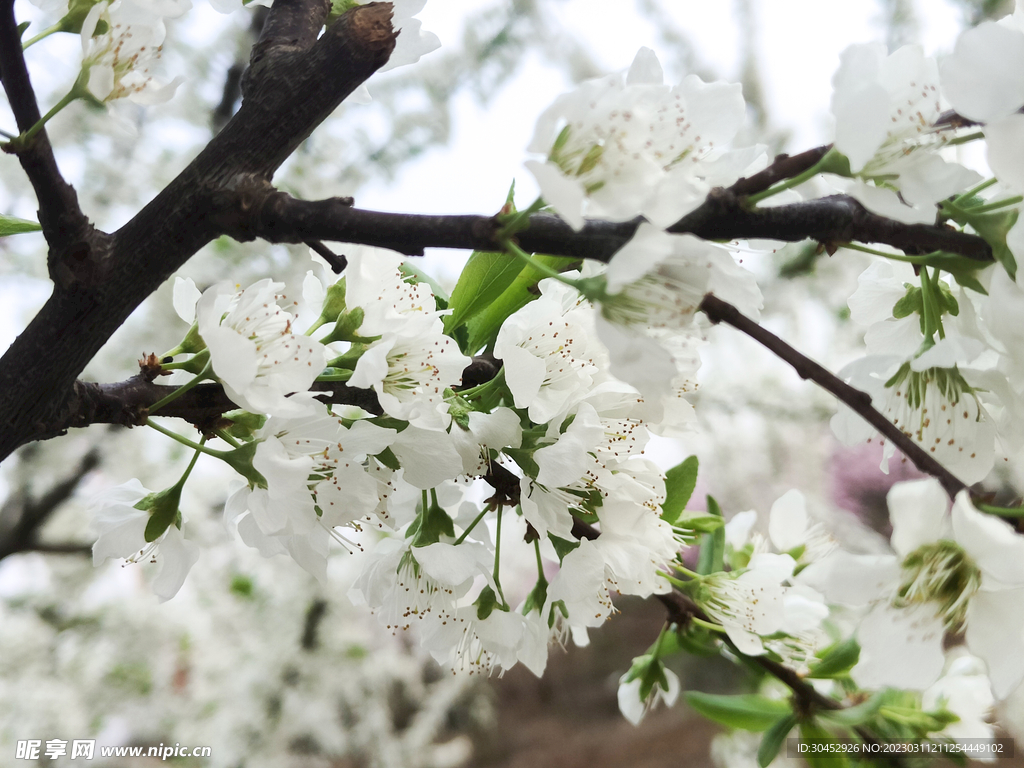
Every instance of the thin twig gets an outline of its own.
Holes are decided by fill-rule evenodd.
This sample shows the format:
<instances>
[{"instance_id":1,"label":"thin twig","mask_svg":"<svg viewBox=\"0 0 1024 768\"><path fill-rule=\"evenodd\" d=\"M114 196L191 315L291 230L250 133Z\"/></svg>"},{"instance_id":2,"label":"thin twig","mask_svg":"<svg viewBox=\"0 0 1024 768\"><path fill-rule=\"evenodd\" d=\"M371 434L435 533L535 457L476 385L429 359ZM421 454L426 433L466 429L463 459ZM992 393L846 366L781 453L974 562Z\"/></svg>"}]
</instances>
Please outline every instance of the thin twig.
<instances>
[{"instance_id":1,"label":"thin twig","mask_svg":"<svg viewBox=\"0 0 1024 768\"><path fill-rule=\"evenodd\" d=\"M341 254L336 254L321 242L316 240L308 240L304 243L325 260L336 274L341 274L347 266L347 259L345 255Z\"/></svg>"},{"instance_id":2,"label":"thin twig","mask_svg":"<svg viewBox=\"0 0 1024 768\"><path fill-rule=\"evenodd\" d=\"M873 407L870 395L851 386L820 365L798 351L777 336L743 315L737 308L709 293L699 306L713 323L724 322L754 339L792 366L801 378L813 381L836 397L868 422L915 464L918 469L938 479L951 499L967 487L932 456Z\"/></svg>"}]
</instances>

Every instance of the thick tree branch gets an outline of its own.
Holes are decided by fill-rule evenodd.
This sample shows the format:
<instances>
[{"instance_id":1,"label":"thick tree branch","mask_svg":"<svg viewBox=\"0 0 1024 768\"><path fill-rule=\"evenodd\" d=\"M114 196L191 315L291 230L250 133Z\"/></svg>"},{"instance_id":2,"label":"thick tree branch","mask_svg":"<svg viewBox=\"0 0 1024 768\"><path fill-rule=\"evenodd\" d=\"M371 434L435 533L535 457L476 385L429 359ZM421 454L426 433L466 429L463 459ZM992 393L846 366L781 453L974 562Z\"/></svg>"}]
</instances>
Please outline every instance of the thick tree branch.
<instances>
[{"instance_id":1,"label":"thick tree branch","mask_svg":"<svg viewBox=\"0 0 1024 768\"><path fill-rule=\"evenodd\" d=\"M150 415L183 419L204 431L212 430L223 414L239 408L228 396L220 384L206 383L195 386L167 404L154 414L149 411L151 406L179 389L175 386L156 384L141 374L121 382L101 384L82 381L75 381L72 396L65 401L63 411L56 416L55 420L40 427L38 439L44 439L64 434L71 428L80 428L95 424L112 424L129 427L144 425ZM350 387L343 382L315 382L311 389L323 403L353 405L380 416L382 411L374 391Z\"/></svg>"},{"instance_id":2,"label":"thick tree branch","mask_svg":"<svg viewBox=\"0 0 1024 768\"><path fill-rule=\"evenodd\" d=\"M59 170L45 128L26 145L18 150L18 158L35 191L39 206L38 217L51 252L65 250L78 241L87 241L93 228L80 209L75 191L64 179ZM14 0L0 0L0 76L19 130L23 133L42 119L23 53L14 10Z\"/></svg>"},{"instance_id":3,"label":"thick tree branch","mask_svg":"<svg viewBox=\"0 0 1024 768\"><path fill-rule=\"evenodd\" d=\"M50 256L56 263L54 293L0 361L0 461L20 445L42 435L69 410L64 401L73 394L73 382L119 325L152 292L201 247L223 233L237 233L249 207L260 198L277 168L336 106L388 60L395 43L390 3L371 3L349 10L304 52L293 47L271 46L244 79L242 107L203 151L176 179L118 232L86 243L84 248L70 247ZM291 12L313 24L312 3L282 4L281 25ZM7 43L2 43L5 86L9 58L21 58L10 51L11 29L5 29ZM12 19L9 0L3 0L8 27ZM296 38L307 44L308 33Z\"/></svg>"},{"instance_id":4,"label":"thick tree branch","mask_svg":"<svg viewBox=\"0 0 1024 768\"><path fill-rule=\"evenodd\" d=\"M674 233L690 233L709 240L757 238L796 242L812 238L828 245L855 241L888 244L915 255L942 249L980 261L992 261L991 249L983 238L940 226L903 224L871 213L852 197L840 195L774 207L748 209L741 196L728 189L715 189L704 204L668 229ZM425 248L438 247L477 250L495 250L498 225L496 218L480 215L421 215L370 211L352 207L347 197L303 202L281 192L269 193L262 208L255 210L250 232L270 242L298 243L311 239L357 243L389 248L408 255L422 255ZM557 217L539 213L530 219L530 226L516 237L526 251L607 261L634 235L640 220L622 223L589 220L579 233ZM759 186L754 177L740 182Z\"/></svg>"},{"instance_id":5,"label":"thick tree branch","mask_svg":"<svg viewBox=\"0 0 1024 768\"><path fill-rule=\"evenodd\" d=\"M929 453L873 407L870 395L849 385L820 365L809 359L777 336L743 315L736 307L708 293L699 307L713 323L725 322L757 341L793 367L800 377L814 382L836 397L868 422L915 464L918 469L938 479L951 498L968 487L953 475Z\"/></svg>"}]
</instances>

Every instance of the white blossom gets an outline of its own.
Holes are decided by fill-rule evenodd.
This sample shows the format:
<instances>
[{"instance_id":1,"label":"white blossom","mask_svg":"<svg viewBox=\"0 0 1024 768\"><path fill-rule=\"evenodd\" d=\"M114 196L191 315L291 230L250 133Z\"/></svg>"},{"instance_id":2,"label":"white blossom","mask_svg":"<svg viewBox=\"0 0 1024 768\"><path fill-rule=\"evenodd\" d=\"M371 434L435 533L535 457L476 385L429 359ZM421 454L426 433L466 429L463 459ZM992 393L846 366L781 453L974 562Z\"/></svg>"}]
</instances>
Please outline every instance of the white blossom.
<instances>
[{"instance_id":1,"label":"white blossom","mask_svg":"<svg viewBox=\"0 0 1024 768\"><path fill-rule=\"evenodd\" d=\"M288 396L307 391L326 364L326 349L319 342L293 332L294 317L277 304L283 284L264 279L237 293L226 283L216 284L203 293L196 310L198 329L209 350L212 368L231 399L240 406L255 413L289 417L311 413L313 406L308 398Z\"/></svg>"},{"instance_id":2,"label":"white blossom","mask_svg":"<svg viewBox=\"0 0 1024 768\"><path fill-rule=\"evenodd\" d=\"M135 0L115 0L111 2L102 1L92 6L83 23L81 34L83 53L83 69L88 69L88 89L99 101L108 102L125 97L139 104L157 104L169 100L182 80L179 76L169 83L156 78L150 72L150 66L160 58L161 46L165 36L165 28L161 17ZM166 3L161 6L165 16L173 17L185 12L192 6L187 0L182 3ZM101 20L105 26L104 32L97 34L97 28Z\"/></svg>"},{"instance_id":3,"label":"white blossom","mask_svg":"<svg viewBox=\"0 0 1024 768\"><path fill-rule=\"evenodd\" d=\"M151 517L150 511L135 508L137 504L151 494L137 479L133 479L104 493L94 501L95 526L99 534L92 551L94 565L98 565L110 558L123 558L128 563L150 562L160 564L151 588L164 602L176 595L192 567L199 558L199 548L195 543L185 540L177 523L172 522L158 538L151 542L146 542L145 531Z\"/></svg>"},{"instance_id":4,"label":"white blossom","mask_svg":"<svg viewBox=\"0 0 1024 768\"><path fill-rule=\"evenodd\" d=\"M641 47L628 72L582 83L576 90L562 95L539 117L528 151L545 158L525 163L536 178L546 201L576 229L582 227L584 215L625 221L642 213L658 226L666 227L700 204L712 187L732 183L757 156L746 152L740 161L721 152L743 123L745 108L739 84L705 83L692 74L675 87L664 86L661 65L652 51Z\"/></svg>"}]
</instances>

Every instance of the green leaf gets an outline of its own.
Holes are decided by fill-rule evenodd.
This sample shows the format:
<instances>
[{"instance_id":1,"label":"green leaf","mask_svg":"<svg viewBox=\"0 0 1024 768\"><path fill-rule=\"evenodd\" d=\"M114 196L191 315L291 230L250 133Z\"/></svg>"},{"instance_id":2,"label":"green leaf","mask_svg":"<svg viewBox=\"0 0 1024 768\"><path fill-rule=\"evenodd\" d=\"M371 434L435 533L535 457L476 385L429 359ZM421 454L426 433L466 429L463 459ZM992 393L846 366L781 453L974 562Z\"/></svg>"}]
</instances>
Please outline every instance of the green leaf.
<instances>
[{"instance_id":1,"label":"green leaf","mask_svg":"<svg viewBox=\"0 0 1024 768\"><path fill-rule=\"evenodd\" d=\"M545 276L530 265L525 265L508 287L487 306L483 308L470 318L467 324L468 332L465 354L474 354L482 348L491 345L501 326L509 316L538 297L535 286ZM558 271L566 271L576 266L580 260L546 255L538 255L534 257L536 261Z\"/></svg>"},{"instance_id":2,"label":"green leaf","mask_svg":"<svg viewBox=\"0 0 1024 768\"><path fill-rule=\"evenodd\" d=\"M41 231L41 227L37 222L4 215L0 214L0 237L30 232Z\"/></svg>"},{"instance_id":3,"label":"green leaf","mask_svg":"<svg viewBox=\"0 0 1024 768\"><path fill-rule=\"evenodd\" d=\"M767 768L778 754L786 738L797 722L797 718L792 714L788 714L780 719L765 732L757 753L757 760L760 768Z\"/></svg>"},{"instance_id":4,"label":"green leaf","mask_svg":"<svg viewBox=\"0 0 1024 768\"><path fill-rule=\"evenodd\" d=\"M697 571L701 576L722 571L724 567L725 534L724 525L713 533L706 533L701 537ZM707 512L711 516L723 517L722 512L717 502L712 496L707 495Z\"/></svg>"},{"instance_id":5,"label":"green leaf","mask_svg":"<svg viewBox=\"0 0 1024 768\"><path fill-rule=\"evenodd\" d=\"M841 726L851 728L861 725L874 718L885 701L885 691L880 691L871 696L868 700L854 706L836 710L821 711L819 716L825 721Z\"/></svg>"},{"instance_id":6,"label":"green leaf","mask_svg":"<svg viewBox=\"0 0 1024 768\"><path fill-rule=\"evenodd\" d=\"M842 752L816 752L809 750L801 755L810 768L843 768L850 765L848 758ZM811 744L835 743L837 740L834 736L814 722L809 721L801 724L801 742Z\"/></svg>"},{"instance_id":7,"label":"green leaf","mask_svg":"<svg viewBox=\"0 0 1024 768\"><path fill-rule=\"evenodd\" d=\"M860 647L854 638L850 638L832 646L824 655L819 663L813 666L807 676L816 679L826 679L846 676L859 659Z\"/></svg>"},{"instance_id":8,"label":"green leaf","mask_svg":"<svg viewBox=\"0 0 1024 768\"><path fill-rule=\"evenodd\" d=\"M524 265L519 259L501 252L486 252L474 251L462 272L452 293L449 305L453 312L444 318L444 333L450 333L464 324L487 307L505 292L523 269Z\"/></svg>"},{"instance_id":9,"label":"green leaf","mask_svg":"<svg viewBox=\"0 0 1024 768\"><path fill-rule=\"evenodd\" d=\"M779 719L791 715L791 707L787 701L771 699L758 694L721 695L690 691L685 694L687 701L692 708L705 717L713 721L729 727L756 732L765 731L778 723Z\"/></svg>"},{"instance_id":10,"label":"green leaf","mask_svg":"<svg viewBox=\"0 0 1024 768\"><path fill-rule=\"evenodd\" d=\"M670 525L674 525L690 500L696 484L699 462L695 455L689 457L679 464L666 472L666 500L661 506L663 511L661 515L662 519Z\"/></svg>"}]
</instances>

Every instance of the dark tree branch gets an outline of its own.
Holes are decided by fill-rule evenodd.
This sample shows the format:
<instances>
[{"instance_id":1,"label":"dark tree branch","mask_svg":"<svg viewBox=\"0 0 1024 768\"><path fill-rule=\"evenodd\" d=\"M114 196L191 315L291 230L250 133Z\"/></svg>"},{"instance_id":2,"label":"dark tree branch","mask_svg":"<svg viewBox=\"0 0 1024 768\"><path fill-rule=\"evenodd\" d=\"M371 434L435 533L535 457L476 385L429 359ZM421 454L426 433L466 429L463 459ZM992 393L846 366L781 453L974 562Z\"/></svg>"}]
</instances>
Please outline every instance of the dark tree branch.
<instances>
[{"instance_id":1,"label":"dark tree branch","mask_svg":"<svg viewBox=\"0 0 1024 768\"><path fill-rule=\"evenodd\" d=\"M806 357L781 339L745 316L730 304L708 293L699 306L713 323L724 322L754 339L793 367L801 378L813 381L856 412L883 435L922 471L937 478L951 498L968 487L954 476L929 453L873 407L870 395L849 385L820 365Z\"/></svg>"},{"instance_id":2,"label":"dark tree branch","mask_svg":"<svg viewBox=\"0 0 1024 768\"><path fill-rule=\"evenodd\" d=\"M206 383L198 385L167 404L154 414L148 410L151 406L179 389L179 387L153 383L141 374L121 382L104 384L80 381L74 383L72 396L64 402L65 409L53 422L41 426L37 439L45 439L65 434L69 429L86 427L93 424L113 424L127 427L142 426L150 415L186 420L202 431L210 431L215 428L223 414L239 408L228 396L220 384ZM310 390L319 393L316 398L327 404L354 405L376 415L383 414L374 391L350 387L343 382L315 382Z\"/></svg>"},{"instance_id":3,"label":"dark tree branch","mask_svg":"<svg viewBox=\"0 0 1024 768\"><path fill-rule=\"evenodd\" d=\"M30 551L65 552L78 552L82 546L89 552L91 547L76 544L60 545L45 544L38 541L39 530L58 508L72 495L84 476L99 464L100 452L94 448L88 452L70 475L55 485L38 500L30 500L26 490L13 494L0 512L0 559L19 552Z\"/></svg>"},{"instance_id":4,"label":"dark tree branch","mask_svg":"<svg viewBox=\"0 0 1024 768\"><path fill-rule=\"evenodd\" d=\"M812 238L828 245L855 241L888 244L915 255L942 249L980 261L992 261L991 249L983 238L944 227L901 223L871 213L852 197L839 195L781 206L749 209L744 204L744 198L727 189L715 189L704 204L668 229L674 233L689 233L710 240L757 238L796 242ZM357 243L388 248L409 255L422 255L426 247L486 250L496 250L497 219L481 215L421 215L370 211L351 207L347 197L303 202L281 192L269 192L261 209L253 209L255 221L244 230L267 241L297 243L312 239ZM622 223L589 220L579 233L557 217L539 213L530 218L530 226L516 237L526 251L607 262L635 233L639 220ZM765 181L740 180L757 187Z\"/></svg>"},{"instance_id":5,"label":"dark tree branch","mask_svg":"<svg viewBox=\"0 0 1024 768\"><path fill-rule=\"evenodd\" d=\"M205 244L226 232L236 235L249 207L263 196L274 172L289 155L340 103L388 60L395 43L390 3L371 3L354 8L342 16L315 42L296 32L298 42L310 45L304 53L296 47L269 44L243 80L244 103L227 125L176 179L119 231L110 236L99 235L78 248L75 242L62 250L51 249L55 287L50 299L0 360L0 461L21 444L41 436L70 411L65 401L74 394L74 381L96 353L139 303ZM24 90L15 74L8 83L10 60L21 61L9 0L3 0L5 15L0 22L0 44L6 88L14 93L13 101L24 98ZM319 17L311 3L283 3L279 23L295 31ZM285 23L293 13L298 21Z\"/></svg>"},{"instance_id":6,"label":"dark tree branch","mask_svg":"<svg viewBox=\"0 0 1024 768\"><path fill-rule=\"evenodd\" d=\"M327 18L331 5L330 0L277 0L271 8L263 25L259 38L252 51L250 66L255 70L264 65L266 59L273 56L305 51L313 45Z\"/></svg>"},{"instance_id":7,"label":"dark tree branch","mask_svg":"<svg viewBox=\"0 0 1024 768\"><path fill-rule=\"evenodd\" d=\"M817 147L792 156L784 154L777 156L772 164L760 172L748 178L741 178L729 188L735 195L752 195L766 190L774 184L797 176L817 164L833 148L831 144Z\"/></svg>"},{"instance_id":8,"label":"dark tree branch","mask_svg":"<svg viewBox=\"0 0 1024 768\"><path fill-rule=\"evenodd\" d=\"M304 243L325 260L336 274L341 274L347 266L347 259L345 255L336 254L330 249L325 246L322 242L314 240L309 240Z\"/></svg>"},{"instance_id":9,"label":"dark tree branch","mask_svg":"<svg viewBox=\"0 0 1024 768\"><path fill-rule=\"evenodd\" d=\"M88 241L93 230L88 220L81 211L75 191L63 178L58 167L45 128L17 151L19 160L34 189L39 205L38 216L45 237L52 253L64 250L81 241ZM14 0L0 0L0 76L19 130L23 133L42 119L23 53L14 10Z\"/></svg>"}]
</instances>

